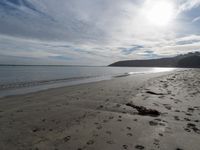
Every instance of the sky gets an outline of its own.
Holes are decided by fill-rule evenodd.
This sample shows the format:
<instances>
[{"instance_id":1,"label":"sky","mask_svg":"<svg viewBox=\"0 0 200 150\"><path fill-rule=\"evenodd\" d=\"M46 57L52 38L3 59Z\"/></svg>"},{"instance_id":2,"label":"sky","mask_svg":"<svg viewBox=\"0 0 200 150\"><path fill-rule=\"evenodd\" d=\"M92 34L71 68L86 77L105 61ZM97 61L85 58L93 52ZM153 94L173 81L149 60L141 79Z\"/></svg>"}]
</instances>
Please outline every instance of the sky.
<instances>
[{"instance_id":1,"label":"sky","mask_svg":"<svg viewBox=\"0 0 200 150\"><path fill-rule=\"evenodd\" d=\"M200 0L110 0L0 0L0 64L46 65L107 65L116 61L134 59L152 59L166 57L172 57L180 54L184 54L189 52L200 51Z\"/></svg>"}]
</instances>

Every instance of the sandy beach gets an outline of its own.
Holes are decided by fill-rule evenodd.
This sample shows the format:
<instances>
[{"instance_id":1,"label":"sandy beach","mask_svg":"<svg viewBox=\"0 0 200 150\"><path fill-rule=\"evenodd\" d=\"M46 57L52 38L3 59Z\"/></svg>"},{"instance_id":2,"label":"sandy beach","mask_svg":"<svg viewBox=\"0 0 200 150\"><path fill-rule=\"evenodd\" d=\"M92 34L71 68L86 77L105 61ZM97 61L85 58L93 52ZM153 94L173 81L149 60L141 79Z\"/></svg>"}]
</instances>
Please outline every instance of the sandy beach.
<instances>
[{"instance_id":1,"label":"sandy beach","mask_svg":"<svg viewBox=\"0 0 200 150\"><path fill-rule=\"evenodd\" d=\"M0 99L0 149L3 150L135 150L196 150L200 149L199 140L200 142L200 70L196 69L185 70L161 73L142 74L127 76L117 77L111 80L54 89L23 95L6 97Z\"/></svg>"}]
</instances>

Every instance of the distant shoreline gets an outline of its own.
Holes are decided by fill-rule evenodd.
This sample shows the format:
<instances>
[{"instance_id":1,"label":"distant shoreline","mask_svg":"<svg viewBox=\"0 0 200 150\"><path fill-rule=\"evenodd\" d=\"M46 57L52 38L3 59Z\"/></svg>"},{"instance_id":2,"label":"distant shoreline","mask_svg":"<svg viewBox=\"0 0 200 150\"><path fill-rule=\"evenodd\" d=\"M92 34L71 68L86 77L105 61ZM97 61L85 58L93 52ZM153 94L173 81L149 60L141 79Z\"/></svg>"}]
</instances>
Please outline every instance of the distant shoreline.
<instances>
[{"instance_id":1,"label":"distant shoreline","mask_svg":"<svg viewBox=\"0 0 200 150\"><path fill-rule=\"evenodd\" d=\"M154 59L150 59L144 60L146 59L140 60L130 60L118 61L111 64L108 66L125 67L165 67L182 68L200 68L200 52L196 52L194 53L190 53L182 55L174 56L176 57L164 58Z\"/></svg>"}]
</instances>

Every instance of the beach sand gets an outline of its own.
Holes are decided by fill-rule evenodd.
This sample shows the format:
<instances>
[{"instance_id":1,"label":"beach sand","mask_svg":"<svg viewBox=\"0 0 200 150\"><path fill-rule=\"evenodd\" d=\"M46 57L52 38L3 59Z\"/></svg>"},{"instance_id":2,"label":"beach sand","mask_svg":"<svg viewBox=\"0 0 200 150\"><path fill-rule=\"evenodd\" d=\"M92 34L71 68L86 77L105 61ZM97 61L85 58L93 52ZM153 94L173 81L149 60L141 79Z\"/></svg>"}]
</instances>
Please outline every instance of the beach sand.
<instances>
[{"instance_id":1,"label":"beach sand","mask_svg":"<svg viewBox=\"0 0 200 150\"><path fill-rule=\"evenodd\" d=\"M0 150L135 150L200 150L200 70L196 69L188 69L186 70L176 71L164 73L141 74L124 77L119 77L111 80L54 89L18 96L5 97L0 99Z\"/></svg>"}]
</instances>

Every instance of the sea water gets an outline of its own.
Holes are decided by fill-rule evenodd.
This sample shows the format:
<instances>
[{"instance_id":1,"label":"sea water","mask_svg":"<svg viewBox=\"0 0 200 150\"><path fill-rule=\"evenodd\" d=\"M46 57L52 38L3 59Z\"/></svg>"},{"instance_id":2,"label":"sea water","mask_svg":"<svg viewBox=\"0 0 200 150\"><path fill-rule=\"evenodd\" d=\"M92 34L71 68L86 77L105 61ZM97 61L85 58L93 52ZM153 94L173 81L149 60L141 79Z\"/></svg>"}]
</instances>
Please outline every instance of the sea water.
<instances>
[{"instance_id":1,"label":"sea water","mask_svg":"<svg viewBox=\"0 0 200 150\"><path fill-rule=\"evenodd\" d=\"M161 68L139 67L95 67L73 66L0 66L0 97L18 94L23 94L47 89L51 88L55 88L65 86L81 84L86 83L112 79L113 77L117 77L141 73L152 73L170 71L175 69L173 68Z\"/></svg>"}]
</instances>

